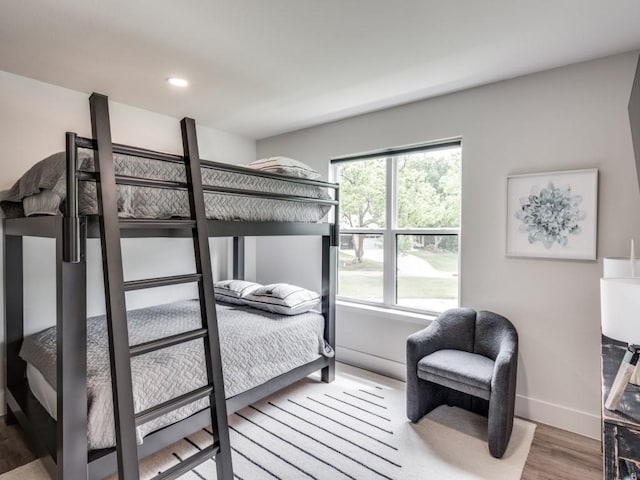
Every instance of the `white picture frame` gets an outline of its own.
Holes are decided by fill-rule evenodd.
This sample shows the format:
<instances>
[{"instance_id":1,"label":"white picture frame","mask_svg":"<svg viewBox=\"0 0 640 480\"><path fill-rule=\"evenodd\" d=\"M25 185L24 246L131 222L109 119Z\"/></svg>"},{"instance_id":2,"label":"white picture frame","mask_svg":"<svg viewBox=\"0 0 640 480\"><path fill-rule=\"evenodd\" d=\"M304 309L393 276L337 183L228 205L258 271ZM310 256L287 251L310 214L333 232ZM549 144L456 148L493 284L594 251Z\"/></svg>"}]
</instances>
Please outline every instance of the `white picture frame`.
<instances>
[{"instance_id":1,"label":"white picture frame","mask_svg":"<svg viewBox=\"0 0 640 480\"><path fill-rule=\"evenodd\" d=\"M597 260L598 169L577 170L511 175L507 177L507 237L506 244L508 257L542 258L580 260Z\"/></svg>"}]
</instances>

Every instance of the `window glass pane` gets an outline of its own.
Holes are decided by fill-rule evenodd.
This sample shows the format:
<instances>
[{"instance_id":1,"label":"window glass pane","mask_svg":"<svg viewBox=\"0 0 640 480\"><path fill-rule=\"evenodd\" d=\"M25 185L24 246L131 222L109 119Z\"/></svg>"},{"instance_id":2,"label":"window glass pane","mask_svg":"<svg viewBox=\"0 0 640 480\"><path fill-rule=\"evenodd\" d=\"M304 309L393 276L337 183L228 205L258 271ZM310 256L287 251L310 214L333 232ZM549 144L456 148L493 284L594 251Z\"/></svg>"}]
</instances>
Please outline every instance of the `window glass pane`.
<instances>
[{"instance_id":1,"label":"window glass pane","mask_svg":"<svg viewBox=\"0 0 640 480\"><path fill-rule=\"evenodd\" d=\"M460 220L461 160L461 147L433 150L397 156L398 228L459 227Z\"/></svg>"},{"instance_id":2,"label":"window glass pane","mask_svg":"<svg viewBox=\"0 0 640 480\"><path fill-rule=\"evenodd\" d=\"M383 270L384 248L382 235L348 234L340 235L339 262L338 295L344 297L376 302L383 302Z\"/></svg>"},{"instance_id":3,"label":"window glass pane","mask_svg":"<svg viewBox=\"0 0 640 480\"><path fill-rule=\"evenodd\" d=\"M386 161L382 159L368 159L361 161L355 161L342 164L338 164L337 180L340 185L340 225L344 228L385 228L386 186L385 182L386 172Z\"/></svg>"},{"instance_id":4,"label":"window glass pane","mask_svg":"<svg viewBox=\"0 0 640 480\"><path fill-rule=\"evenodd\" d=\"M397 235L397 305L434 312L440 312L458 306L458 235Z\"/></svg>"}]
</instances>

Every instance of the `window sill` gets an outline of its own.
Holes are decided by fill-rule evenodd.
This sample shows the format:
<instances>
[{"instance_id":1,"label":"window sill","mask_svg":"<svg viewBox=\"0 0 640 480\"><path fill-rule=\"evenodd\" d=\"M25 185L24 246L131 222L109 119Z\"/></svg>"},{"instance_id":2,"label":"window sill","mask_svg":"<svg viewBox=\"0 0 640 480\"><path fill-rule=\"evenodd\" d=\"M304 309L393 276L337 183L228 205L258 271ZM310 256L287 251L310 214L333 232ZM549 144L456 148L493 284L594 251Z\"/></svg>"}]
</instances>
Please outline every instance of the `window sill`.
<instances>
[{"instance_id":1,"label":"window sill","mask_svg":"<svg viewBox=\"0 0 640 480\"><path fill-rule=\"evenodd\" d=\"M375 306L357 303L344 300L337 300L336 305L339 310L349 313L362 314L366 312L374 316L394 321L400 321L425 326L429 325L432 321L436 319L438 315L430 314L425 314L386 307Z\"/></svg>"}]
</instances>

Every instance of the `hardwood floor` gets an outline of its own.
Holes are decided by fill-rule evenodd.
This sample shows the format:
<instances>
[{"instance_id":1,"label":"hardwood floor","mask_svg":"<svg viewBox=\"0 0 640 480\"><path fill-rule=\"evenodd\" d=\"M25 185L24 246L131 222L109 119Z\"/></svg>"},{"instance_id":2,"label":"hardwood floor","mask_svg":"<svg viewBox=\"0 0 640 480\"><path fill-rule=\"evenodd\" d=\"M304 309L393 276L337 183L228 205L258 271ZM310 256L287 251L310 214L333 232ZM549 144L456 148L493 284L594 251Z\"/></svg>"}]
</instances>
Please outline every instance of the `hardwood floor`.
<instances>
[{"instance_id":1,"label":"hardwood floor","mask_svg":"<svg viewBox=\"0 0 640 480\"><path fill-rule=\"evenodd\" d=\"M602 474L600 442L598 441L542 424L538 424L531 449L523 475L522 480L602 480ZM0 474L36 459L29 450L19 427L15 425L7 426L0 419Z\"/></svg>"},{"instance_id":2,"label":"hardwood floor","mask_svg":"<svg viewBox=\"0 0 640 480\"><path fill-rule=\"evenodd\" d=\"M13 469L30 462L36 458L28 447L22 431L18 425L7 426L3 417L0 421L0 474Z\"/></svg>"},{"instance_id":3,"label":"hardwood floor","mask_svg":"<svg viewBox=\"0 0 640 480\"><path fill-rule=\"evenodd\" d=\"M601 442L596 440L579 435L546 425L538 424L523 475L522 480L567 480L571 479L590 480L602 480L602 465Z\"/></svg>"}]
</instances>

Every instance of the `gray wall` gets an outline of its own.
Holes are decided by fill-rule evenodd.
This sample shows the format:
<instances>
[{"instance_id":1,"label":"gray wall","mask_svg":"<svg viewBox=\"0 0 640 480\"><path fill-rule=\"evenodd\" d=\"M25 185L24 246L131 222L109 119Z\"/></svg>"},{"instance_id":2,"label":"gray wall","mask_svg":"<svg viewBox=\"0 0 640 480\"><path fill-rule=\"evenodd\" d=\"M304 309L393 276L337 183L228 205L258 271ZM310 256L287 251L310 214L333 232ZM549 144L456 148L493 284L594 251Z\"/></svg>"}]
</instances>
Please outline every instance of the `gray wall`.
<instances>
[{"instance_id":1,"label":"gray wall","mask_svg":"<svg viewBox=\"0 0 640 480\"><path fill-rule=\"evenodd\" d=\"M329 159L333 156L458 136L463 138L461 280L461 303L465 306L493 310L511 318L520 333L521 345L517 409L521 415L595 437L599 437L599 338L599 281L602 257L628 254L629 238L640 239L640 195L633 157L627 107L638 54L634 52L544 72L258 141L258 156L285 155L307 162L327 176ZM517 259L505 257L506 177L510 174L586 168L599 168L600 180L598 242L598 262L588 262ZM427 320L339 306L337 339L339 358L397 376L403 373L405 335L420 328ZM319 289L319 243L294 239L288 248L275 247L273 239L259 239L256 252L258 279L263 282L285 280Z\"/></svg>"},{"instance_id":2,"label":"gray wall","mask_svg":"<svg viewBox=\"0 0 640 480\"><path fill-rule=\"evenodd\" d=\"M0 181L0 190L7 189L33 164L52 153L64 150L64 131L73 131L83 136L91 137L88 95L0 71ZM55 321L55 258L53 241L49 239L26 238L25 243L25 331L32 332L53 325ZM122 241L125 279L132 279L192 272L194 267L192 242L188 239L127 239ZM110 102L113 138L115 142L169 152L182 153L179 119L116 103ZM255 141L209 128L198 127L199 147L202 156L210 160L245 163L255 159ZM90 315L104 313L104 296L98 240L89 240L87 257L88 279L88 310ZM168 303L174 300L194 297L196 287L188 286L166 287L127 295L127 308L137 308L152 304ZM214 273L225 278L228 267L226 239L212 240ZM4 345L4 300L0 295L0 343ZM0 358L0 385L4 384L4 353ZM0 410L5 408L0 389ZM4 280L0 274L0 291ZM0 269L3 261L0 257Z\"/></svg>"}]
</instances>

